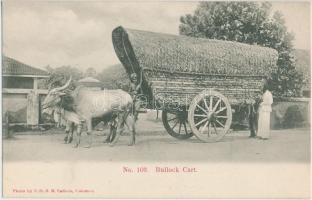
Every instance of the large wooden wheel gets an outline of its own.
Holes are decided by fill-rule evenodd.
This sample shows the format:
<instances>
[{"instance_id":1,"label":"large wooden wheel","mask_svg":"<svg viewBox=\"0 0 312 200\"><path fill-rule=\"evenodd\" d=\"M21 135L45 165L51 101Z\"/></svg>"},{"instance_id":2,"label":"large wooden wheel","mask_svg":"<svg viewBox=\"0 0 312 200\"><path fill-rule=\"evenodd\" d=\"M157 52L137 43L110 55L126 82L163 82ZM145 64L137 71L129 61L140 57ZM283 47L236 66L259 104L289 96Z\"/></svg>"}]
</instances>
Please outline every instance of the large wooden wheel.
<instances>
[{"instance_id":1,"label":"large wooden wheel","mask_svg":"<svg viewBox=\"0 0 312 200\"><path fill-rule=\"evenodd\" d=\"M193 134L190 128L187 117L187 111L164 111L166 110L162 111L162 118L163 124L168 133L173 137L179 139L187 139L193 136Z\"/></svg>"},{"instance_id":2,"label":"large wooden wheel","mask_svg":"<svg viewBox=\"0 0 312 200\"><path fill-rule=\"evenodd\" d=\"M191 103L189 108L188 115L188 120L193 133L195 134L197 138L204 142L216 142L222 139L222 138L228 131L230 127L232 120L232 114L231 107L226 97L216 91L210 90L208 91L204 91L196 96Z\"/></svg>"}]
</instances>

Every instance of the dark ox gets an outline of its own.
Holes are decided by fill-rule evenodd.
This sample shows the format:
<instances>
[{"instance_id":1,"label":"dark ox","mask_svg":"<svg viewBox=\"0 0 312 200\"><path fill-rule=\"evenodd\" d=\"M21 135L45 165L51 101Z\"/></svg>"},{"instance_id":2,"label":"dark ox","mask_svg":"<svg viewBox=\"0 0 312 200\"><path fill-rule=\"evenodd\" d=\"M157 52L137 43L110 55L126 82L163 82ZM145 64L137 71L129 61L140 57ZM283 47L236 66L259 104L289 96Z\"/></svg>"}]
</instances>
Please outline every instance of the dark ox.
<instances>
[{"instance_id":1,"label":"dark ox","mask_svg":"<svg viewBox=\"0 0 312 200\"><path fill-rule=\"evenodd\" d=\"M55 109L64 110L64 118L69 123L73 123L77 125L77 138L74 147L78 146L80 142L82 125L85 121L87 126L88 144L89 148L91 145L92 119L97 118L102 118L110 115L115 116L117 124L116 136L113 139L110 144L114 145L117 141L126 124L128 126L131 133L129 145L133 145L135 142L135 121L133 115L133 100L129 94L121 90L106 90L94 91L84 87L79 87L68 94L64 92L69 86L71 82L71 78L64 86L50 90L43 103L43 113L52 114ZM72 107L69 110L64 103L64 99L69 96L71 100ZM108 135L108 140L112 136Z\"/></svg>"}]
</instances>

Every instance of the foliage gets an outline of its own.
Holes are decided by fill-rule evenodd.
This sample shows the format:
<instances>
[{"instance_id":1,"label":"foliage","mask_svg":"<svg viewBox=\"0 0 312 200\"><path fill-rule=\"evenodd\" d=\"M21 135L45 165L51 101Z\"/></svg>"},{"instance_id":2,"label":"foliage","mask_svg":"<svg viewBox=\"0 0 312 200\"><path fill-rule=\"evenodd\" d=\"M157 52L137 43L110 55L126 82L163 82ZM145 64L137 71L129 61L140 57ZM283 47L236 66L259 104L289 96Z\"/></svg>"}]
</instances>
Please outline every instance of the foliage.
<instances>
[{"instance_id":1,"label":"foliage","mask_svg":"<svg viewBox=\"0 0 312 200\"><path fill-rule=\"evenodd\" d=\"M304 90L311 90L309 89L311 86L311 70L310 65L311 67L310 55L310 51L308 50L297 49L294 51L294 55L296 59L296 70L297 70L303 73L303 76Z\"/></svg>"},{"instance_id":2,"label":"foliage","mask_svg":"<svg viewBox=\"0 0 312 200\"><path fill-rule=\"evenodd\" d=\"M71 75L73 82L74 83L70 85L72 90L77 84L75 83L81 78L90 76L99 79L103 84L104 88L109 89L122 89L128 92L129 79L122 65L117 63L117 65L113 65L103 69L102 71L97 74L95 68L89 68L83 73L77 68L69 66L63 66L56 68L52 68L48 65L46 68L50 75L49 79L42 80L42 84L44 88L52 88L59 87L65 84L68 80Z\"/></svg>"},{"instance_id":3,"label":"foliage","mask_svg":"<svg viewBox=\"0 0 312 200\"><path fill-rule=\"evenodd\" d=\"M299 105L293 105L288 107L284 116L283 127L286 128L296 127L296 126L301 124L305 121L302 113L300 109Z\"/></svg>"},{"instance_id":4,"label":"foliage","mask_svg":"<svg viewBox=\"0 0 312 200\"><path fill-rule=\"evenodd\" d=\"M292 42L294 38L293 34L289 33L282 15L280 12L275 12L271 17L271 4L268 2L230 2L200 2L193 15L188 14L180 18L181 23L179 27L180 34L188 36L235 41L250 44L255 44L275 49L278 51L279 55L277 63L279 69L271 75L270 82L273 92L276 96L296 96L300 95L300 90L302 86L303 78L302 74L297 72L295 68L295 60L292 54L293 48Z\"/></svg>"},{"instance_id":5,"label":"foliage","mask_svg":"<svg viewBox=\"0 0 312 200\"><path fill-rule=\"evenodd\" d=\"M45 82L45 86L50 89L51 88L59 87L63 85L68 81L69 77L72 77L73 83L71 87L74 87L76 81L77 81L83 77L83 73L78 69L74 67L68 66L63 66L56 68L52 68L49 66L47 66L46 69L49 72L50 76Z\"/></svg>"},{"instance_id":6,"label":"foliage","mask_svg":"<svg viewBox=\"0 0 312 200\"><path fill-rule=\"evenodd\" d=\"M101 81L106 89L122 89L126 91L128 91L130 82L129 78L124 68L121 64L117 64L105 68L98 74L96 78Z\"/></svg>"}]
</instances>

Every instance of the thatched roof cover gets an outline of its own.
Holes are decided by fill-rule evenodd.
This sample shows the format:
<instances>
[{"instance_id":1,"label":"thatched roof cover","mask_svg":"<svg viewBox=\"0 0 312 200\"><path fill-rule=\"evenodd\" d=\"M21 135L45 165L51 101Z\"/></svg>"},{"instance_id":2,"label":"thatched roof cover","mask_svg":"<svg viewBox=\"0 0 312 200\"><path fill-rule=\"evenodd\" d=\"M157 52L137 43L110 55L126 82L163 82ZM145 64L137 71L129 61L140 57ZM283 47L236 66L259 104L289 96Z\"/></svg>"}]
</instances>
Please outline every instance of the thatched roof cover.
<instances>
[{"instance_id":1,"label":"thatched roof cover","mask_svg":"<svg viewBox=\"0 0 312 200\"><path fill-rule=\"evenodd\" d=\"M269 48L235 42L215 40L173 35L128 29L126 29L120 26L113 30L112 37L115 50L118 57L126 69L128 73L139 72L141 68L159 71L201 73L210 74L236 75L257 76L266 76L276 69L276 63L278 55L276 51Z\"/></svg>"}]
</instances>

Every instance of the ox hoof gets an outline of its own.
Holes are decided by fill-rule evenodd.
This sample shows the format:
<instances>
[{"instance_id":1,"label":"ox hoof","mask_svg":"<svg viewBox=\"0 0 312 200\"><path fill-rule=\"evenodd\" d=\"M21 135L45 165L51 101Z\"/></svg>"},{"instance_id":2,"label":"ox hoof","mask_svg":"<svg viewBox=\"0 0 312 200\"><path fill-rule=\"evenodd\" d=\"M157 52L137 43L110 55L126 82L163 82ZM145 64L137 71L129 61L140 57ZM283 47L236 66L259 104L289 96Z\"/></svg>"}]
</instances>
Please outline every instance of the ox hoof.
<instances>
[{"instance_id":1,"label":"ox hoof","mask_svg":"<svg viewBox=\"0 0 312 200\"><path fill-rule=\"evenodd\" d=\"M78 146L78 144L75 144L74 143L73 148L77 148Z\"/></svg>"},{"instance_id":2,"label":"ox hoof","mask_svg":"<svg viewBox=\"0 0 312 200\"><path fill-rule=\"evenodd\" d=\"M91 148L91 145L89 144L82 147L86 148Z\"/></svg>"},{"instance_id":3,"label":"ox hoof","mask_svg":"<svg viewBox=\"0 0 312 200\"><path fill-rule=\"evenodd\" d=\"M103 143L110 143L110 140L104 140Z\"/></svg>"},{"instance_id":4,"label":"ox hoof","mask_svg":"<svg viewBox=\"0 0 312 200\"><path fill-rule=\"evenodd\" d=\"M134 137L131 138L133 139L130 139L128 146L132 146L135 145L135 141L136 141Z\"/></svg>"}]
</instances>

